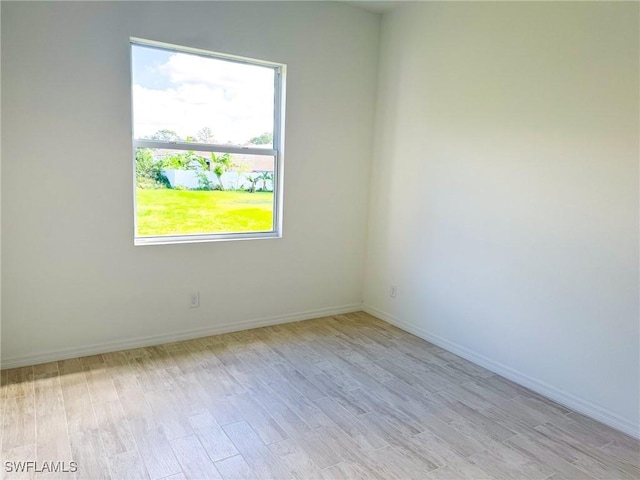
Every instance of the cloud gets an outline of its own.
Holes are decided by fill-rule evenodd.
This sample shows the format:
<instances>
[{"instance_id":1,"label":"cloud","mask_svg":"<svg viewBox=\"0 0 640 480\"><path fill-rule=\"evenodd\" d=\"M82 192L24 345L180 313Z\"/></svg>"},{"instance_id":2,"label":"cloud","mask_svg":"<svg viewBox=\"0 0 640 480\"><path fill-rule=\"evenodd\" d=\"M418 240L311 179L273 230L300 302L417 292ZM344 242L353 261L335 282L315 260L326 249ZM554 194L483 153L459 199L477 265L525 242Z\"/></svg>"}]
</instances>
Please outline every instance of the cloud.
<instances>
[{"instance_id":1,"label":"cloud","mask_svg":"<svg viewBox=\"0 0 640 480\"><path fill-rule=\"evenodd\" d=\"M244 144L252 137L273 129L274 69L179 53L170 56L167 62L156 69L157 75L165 76L163 84L171 86L161 89L138 83L133 86L134 130L137 138L151 135L161 129L175 130L180 136L195 135L202 127L209 126L214 133L216 142Z\"/></svg>"}]
</instances>

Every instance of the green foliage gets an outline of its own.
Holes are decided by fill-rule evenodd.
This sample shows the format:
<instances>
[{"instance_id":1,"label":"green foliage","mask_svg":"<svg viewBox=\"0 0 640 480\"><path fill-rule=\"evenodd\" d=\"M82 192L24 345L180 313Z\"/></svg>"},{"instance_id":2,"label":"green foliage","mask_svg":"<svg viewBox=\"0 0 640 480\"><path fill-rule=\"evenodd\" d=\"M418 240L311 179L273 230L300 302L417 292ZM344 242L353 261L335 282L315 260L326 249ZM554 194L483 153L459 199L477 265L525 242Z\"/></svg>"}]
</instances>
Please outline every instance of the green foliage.
<instances>
[{"instance_id":1,"label":"green foliage","mask_svg":"<svg viewBox=\"0 0 640 480\"><path fill-rule=\"evenodd\" d=\"M136 156L136 173L137 185L141 188L172 188L162 170L191 170L196 172L198 183L198 190L225 190L222 180L222 176L231 169L237 167L240 176L243 166L234 164L230 153L216 154L212 152L210 160L191 151L170 151L170 146L166 149L138 149ZM150 139L165 142L187 142L213 143L214 139L213 131L208 127L204 127L194 136L187 135L183 140L175 131L167 129L158 130ZM251 140L258 144L269 144L272 140L272 135L268 132ZM218 184L214 186L205 173L212 170L218 180ZM252 178L250 191L255 193L258 177ZM266 177L263 181L263 190L267 190L266 182L270 179Z\"/></svg>"},{"instance_id":2,"label":"green foliage","mask_svg":"<svg viewBox=\"0 0 640 480\"><path fill-rule=\"evenodd\" d=\"M170 184L166 176L162 173L163 163L154 159L151 149L145 148L141 148L136 151L136 183L139 188L153 189L164 188L170 188Z\"/></svg>"},{"instance_id":3,"label":"green foliage","mask_svg":"<svg viewBox=\"0 0 640 480\"><path fill-rule=\"evenodd\" d=\"M234 166L230 153L220 154L222 155L217 155L211 151L211 158L213 170L214 174L217 176L220 190L224 190L224 187L221 178L224 173L228 170Z\"/></svg>"},{"instance_id":4,"label":"green foliage","mask_svg":"<svg viewBox=\"0 0 640 480\"><path fill-rule=\"evenodd\" d=\"M258 175L257 180L261 180L263 185L261 191L270 191L267 187L267 182L272 181L273 179L273 174L269 172L265 171Z\"/></svg>"},{"instance_id":5,"label":"green foliage","mask_svg":"<svg viewBox=\"0 0 640 480\"><path fill-rule=\"evenodd\" d=\"M187 170L190 160L188 153L172 153L165 155L162 159L162 163L166 169Z\"/></svg>"},{"instance_id":6,"label":"green foliage","mask_svg":"<svg viewBox=\"0 0 640 480\"><path fill-rule=\"evenodd\" d=\"M259 176L258 175L253 173L250 173L246 175L246 179L250 182L250 187L247 191L250 193L254 193L256 190L256 185L259 180Z\"/></svg>"},{"instance_id":7,"label":"green foliage","mask_svg":"<svg viewBox=\"0 0 640 480\"><path fill-rule=\"evenodd\" d=\"M195 167L205 171L209 170L209 163L206 158L203 157L198 155L192 155L191 159L191 163L192 169L195 165Z\"/></svg>"},{"instance_id":8,"label":"green foliage","mask_svg":"<svg viewBox=\"0 0 640 480\"><path fill-rule=\"evenodd\" d=\"M165 155L162 159L163 168L177 170L188 170L207 169L207 160L191 151L181 153L173 152Z\"/></svg>"},{"instance_id":9,"label":"green foliage","mask_svg":"<svg viewBox=\"0 0 640 480\"><path fill-rule=\"evenodd\" d=\"M154 166L154 161L152 153L150 149L146 148L139 148L136 152L136 175L141 176L145 175L148 176L148 173L151 172Z\"/></svg>"},{"instance_id":10,"label":"green foliage","mask_svg":"<svg viewBox=\"0 0 640 480\"><path fill-rule=\"evenodd\" d=\"M273 134L270 132L266 132L262 134L249 140L249 142L255 145L257 145L272 144L273 140Z\"/></svg>"},{"instance_id":11,"label":"green foliage","mask_svg":"<svg viewBox=\"0 0 640 480\"><path fill-rule=\"evenodd\" d=\"M216 187L209 179L205 171L196 171L196 175L198 182L198 190L209 191L216 189Z\"/></svg>"}]
</instances>

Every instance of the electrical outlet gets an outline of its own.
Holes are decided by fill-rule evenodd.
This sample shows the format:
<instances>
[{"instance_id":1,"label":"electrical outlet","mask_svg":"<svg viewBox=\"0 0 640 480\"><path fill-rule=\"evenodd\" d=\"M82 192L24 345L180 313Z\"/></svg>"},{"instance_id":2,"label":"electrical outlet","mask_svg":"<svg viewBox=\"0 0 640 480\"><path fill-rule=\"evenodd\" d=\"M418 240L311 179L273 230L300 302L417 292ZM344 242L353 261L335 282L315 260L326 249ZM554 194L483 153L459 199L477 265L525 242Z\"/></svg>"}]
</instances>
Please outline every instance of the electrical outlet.
<instances>
[{"instance_id":1,"label":"electrical outlet","mask_svg":"<svg viewBox=\"0 0 640 480\"><path fill-rule=\"evenodd\" d=\"M190 308L199 308L200 304L199 292L195 292L190 294L189 307Z\"/></svg>"},{"instance_id":2,"label":"electrical outlet","mask_svg":"<svg viewBox=\"0 0 640 480\"><path fill-rule=\"evenodd\" d=\"M392 284L391 286L390 284L389 294L391 298L396 298L397 296L398 290L397 285Z\"/></svg>"}]
</instances>

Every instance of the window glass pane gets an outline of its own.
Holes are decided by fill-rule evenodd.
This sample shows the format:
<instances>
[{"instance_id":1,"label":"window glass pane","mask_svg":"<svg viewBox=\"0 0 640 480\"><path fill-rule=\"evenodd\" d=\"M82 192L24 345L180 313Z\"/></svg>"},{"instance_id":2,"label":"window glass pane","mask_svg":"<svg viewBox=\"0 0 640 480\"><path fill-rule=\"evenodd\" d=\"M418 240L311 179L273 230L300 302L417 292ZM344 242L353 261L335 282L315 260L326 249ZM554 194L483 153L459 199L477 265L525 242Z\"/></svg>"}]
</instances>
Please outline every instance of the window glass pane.
<instances>
[{"instance_id":1,"label":"window glass pane","mask_svg":"<svg viewBox=\"0 0 640 480\"><path fill-rule=\"evenodd\" d=\"M273 136L275 69L267 67L240 63L192 54L132 44L132 61L134 138L159 140L239 145L272 148Z\"/></svg>"},{"instance_id":2,"label":"window glass pane","mask_svg":"<svg viewBox=\"0 0 640 480\"><path fill-rule=\"evenodd\" d=\"M274 157L265 155L246 155L163 149L137 148L136 153L136 190L137 236L146 236L270 232L274 230Z\"/></svg>"}]
</instances>

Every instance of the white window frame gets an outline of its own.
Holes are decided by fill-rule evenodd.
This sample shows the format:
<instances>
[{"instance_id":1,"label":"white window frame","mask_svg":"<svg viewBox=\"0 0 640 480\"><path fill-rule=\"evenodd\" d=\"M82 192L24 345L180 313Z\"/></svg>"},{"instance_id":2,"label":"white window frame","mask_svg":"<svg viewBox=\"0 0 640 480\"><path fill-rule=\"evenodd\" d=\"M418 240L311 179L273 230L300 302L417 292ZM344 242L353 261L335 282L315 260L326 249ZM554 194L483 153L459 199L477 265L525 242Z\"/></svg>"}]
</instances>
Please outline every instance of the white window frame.
<instances>
[{"instance_id":1,"label":"white window frame","mask_svg":"<svg viewBox=\"0 0 640 480\"><path fill-rule=\"evenodd\" d=\"M190 243L271 238L282 238L282 215L284 140L285 84L286 65L278 63L170 44L166 43L131 37L130 42L131 63L133 59L132 51L134 45L156 48L167 51L187 53L220 60L270 68L274 69L274 102L273 141L272 148L254 148L231 145L157 141L157 140L136 139L132 131L133 157L134 229L134 246L161 244ZM146 236L139 236L137 228L137 210L135 164L136 152L138 148L160 148L178 150L204 151L208 152L270 156L274 158L273 185L273 227L271 231L261 232L241 232L217 234L213 233ZM133 69L131 64L131 79L130 84L133 88ZM132 94L132 127L133 125L133 92Z\"/></svg>"}]
</instances>

